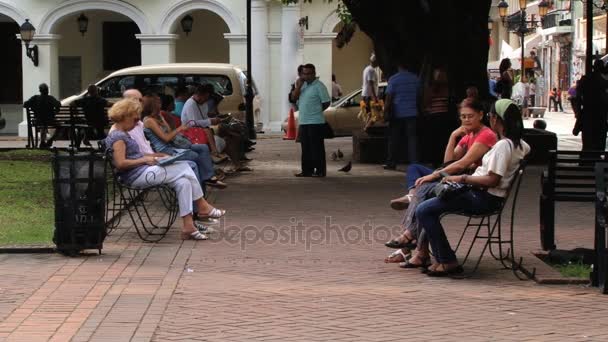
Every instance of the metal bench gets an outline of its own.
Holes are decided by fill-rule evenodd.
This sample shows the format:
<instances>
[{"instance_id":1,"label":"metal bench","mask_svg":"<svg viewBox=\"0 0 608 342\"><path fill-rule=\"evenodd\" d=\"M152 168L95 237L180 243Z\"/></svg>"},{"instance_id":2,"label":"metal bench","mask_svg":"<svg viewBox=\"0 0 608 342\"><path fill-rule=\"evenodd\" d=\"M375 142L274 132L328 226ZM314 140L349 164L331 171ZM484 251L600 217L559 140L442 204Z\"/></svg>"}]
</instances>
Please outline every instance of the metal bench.
<instances>
[{"instance_id":1,"label":"metal bench","mask_svg":"<svg viewBox=\"0 0 608 342\"><path fill-rule=\"evenodd\" d=\"M518 278L523 280L534 277L534 271L530 273L521 267L523 259L515 260L513 231L517 200L521 183L523 178L523 174L526 166L526 162L522 161L519 168L509 186L505 199L500 208L492 212L483 214L473 214L466 211L450 212L443 214L442 218L449 215L455 215L468 217L467 222L454 251L457 252L461 245L470 228L474 229L475 233L464 258L461 262L462 267L466 264L477 241L481 239L484 243L481 251L473 269L463 277L468 277L474 274L478 268L485 252L488 248L492 257L496 260L500 261L504 268L511 269ZM510 204L510 223L507 232L503 232L502 221L503 210ZM524 273L528 278L521 277L518 272ZM492 247L497 246L497 251ZM507 233L506 237L503 233Z\"/></svg>"},{"instance_id":2,"label":"metal bench","mask_svg":"<svg viewBox=\"0 0 608 342\"><path fill-rule=\"evenodd\" d=\"M121 182L112 163L112 149L105 149L106 170L109 180L106 186L106 226L109 234L119 226L122 215L127 211L139 237L143 240L149 242L157 242L163 239L177 218L178 214L178 203L175 191L168 185L164 184L141 188L135 188ZM99 147L105 147L102 142Z\"/></svg>"},{"instance_id":3,"label":"metal bench","mask_svg":"<svg viewBox=\"0 0 608 342\"><path fill-rule=\"evenodd\" d=\"M603 294L608 294L608 253L606 235L608 212L608 205L606 176L608 172L608 163L596 163L595 168L596 185L595 214L595 232L594 237L595 259L593 270L591 273L591 285L599 288Z\"/></svg>"},{"instance_id":4,"label":"metal bench","mask_svg":"<svg viewBox=\"0 0 608 342\"><path fill-rule=\"evenodd\" d=\"M555 241L555 202L588 202L592 203L596 201L596 186L595 163L608 161L608 151L560 151L554 150L550 152L548 167L541 175L542 192L540 196L540 223L541 245L544 250L552 250L556 248Z\"/></svg>"},{"instance_id":5,"label":"metal bench","mask_svg":"<svg viewBox=\"0 0 608 342\"><path fill-rule=\"evenodd\" d=\"M65 129L68 133L68 138L70 141L70 146L75 147L78 145L78 130L87 129L92 127L88 125L83 108L71 106L61 106L55 114L53 119L45 123L37 119L37 114L31 109L33 108L26 107L26 117L28 128L28 141L27 148L37 148L39 145L39 136L41 129L45 128L56 129Z\"/></svg>"}]
</instances>

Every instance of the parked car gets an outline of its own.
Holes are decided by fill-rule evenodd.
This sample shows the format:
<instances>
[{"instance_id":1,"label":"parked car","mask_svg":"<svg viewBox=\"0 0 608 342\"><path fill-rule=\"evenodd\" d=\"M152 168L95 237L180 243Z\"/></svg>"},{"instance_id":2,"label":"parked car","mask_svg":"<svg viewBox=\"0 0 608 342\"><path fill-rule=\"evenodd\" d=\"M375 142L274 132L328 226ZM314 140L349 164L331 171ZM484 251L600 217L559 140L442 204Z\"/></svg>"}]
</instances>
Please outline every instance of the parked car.
<instances>
[{"instance_id":1,"label":"parked car","mask_svg":"<svg viewBox=\"0 0 608 342\"><path fill-rule=\"evenodd\" d=\"M172 64L151 65L131 67L117 71L95 83L100 89L99 94L111 102L115 102L119 100L125 90L135 88L143 92L154 92L160 94L174 95L176 87L203 84L212 84L216 92L224 97L218 108L220 113L229 113L241 120L245 121L245 88L247 80L246 73L237 67L229 64L201 63L176 63ZM254 85L254 116L259 119L260 107L260 99ZM67 105L85 95L86 91L80 94L69 97L62 101L62 105Z\"/></svg>"},{"instance_id":2,"label":"parked car","mask_svg":"<svg viewBox=\"0 0 608 342\"><path fill-rule=\"evenodd\" d=\"M324 111L324 115L327 122L331 127L336 136L351 136L354 131L363 129L365 123L357 117L360 111L360 106L362 89L359 89L351 93L334 102ZM383 98L387 83L380 83L379 88L379 98ZM286 132L287 130L287 117L282 124L282 130ZM295 112L296 127L298 123L299 112ZM382 122L376 125L383 125Z\"/></svg>"}]
</instances>

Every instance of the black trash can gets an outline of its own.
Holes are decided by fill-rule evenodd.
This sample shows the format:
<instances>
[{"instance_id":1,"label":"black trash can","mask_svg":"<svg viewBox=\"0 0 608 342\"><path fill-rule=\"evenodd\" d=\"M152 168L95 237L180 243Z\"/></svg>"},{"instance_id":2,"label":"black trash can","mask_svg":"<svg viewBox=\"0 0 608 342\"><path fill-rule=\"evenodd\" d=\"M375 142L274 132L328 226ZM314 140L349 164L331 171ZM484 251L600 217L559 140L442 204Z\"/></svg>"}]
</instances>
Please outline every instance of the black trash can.
<instances>
[{"instance_id":1,"label":"black trash can","mask_svg":"<svg viewBox=\"0 0 608 342\"><path fill-rule=\"evenodd\" d=\"M85 249L96 249L101 252L106 233L105 220L105 199L106 183L103 154L95 151L83 152L77 152L73 150L56 150L53 159L53 182L55 206L55 228L53 240L60 252L69 255L74 255Z\"/></svg>"}]
</instances>

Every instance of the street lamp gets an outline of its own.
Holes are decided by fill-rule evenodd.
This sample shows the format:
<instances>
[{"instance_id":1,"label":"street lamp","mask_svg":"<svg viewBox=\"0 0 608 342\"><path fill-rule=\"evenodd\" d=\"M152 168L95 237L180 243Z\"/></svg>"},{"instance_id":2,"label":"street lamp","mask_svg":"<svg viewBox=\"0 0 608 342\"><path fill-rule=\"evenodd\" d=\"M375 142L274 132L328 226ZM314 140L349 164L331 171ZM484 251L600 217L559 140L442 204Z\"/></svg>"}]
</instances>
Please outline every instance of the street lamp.
<instances>
[{"instance_id":1,"label":"street lamp","mask_svg":"<svg viewBox=\"0 0 608 342\"><path fill-rule=\"evenodd\" d=\"M512 31L521 37L521 78L525 77L525 35L540 24L541 24L547 14L550 4L545 0L544 0L539 3L539 15L541 19L540 21L534 19L530 20L527 20L526 7L527 9L527 0L519 0L520 12L520 19L517 28ZM507 16L509 4L504 0L503 0L498 4L499 14L504 25Z\"/></svg>"},{"instance_id":2,"label":"street lamp","mask_svg":"<svg viewBox=\"0 0 608 342\"><path fill-rule=\"evenodd\" d=\"M29 19L25 19L27 20L20 26L20 30L21 40L25 43L26 49L26 56L30 58L35 66L38 66L39 61L38 56L38 48L36 45L29 47L30 42L32 41L35 35L35 28L29 21Z\"/></svg>"},{"instance_id":3,"label":"street lamp","mask_svg":"<svg viewBox=\"0 0 608 342\"><path fill-rule=\"evenodd\" d=\"M77 19L78 26L79 28L79 32L84 36L88 29L89 20L88 17L87 18L83 12Z\"/></svg>"},{"instance_id":4,"label":"street lamp","mask_svg":"<svg viewBox=\"0 0 608 342\"><path fill-rule=\"evenodd\" d=\"M190 15L185 15L180 22L182 29L186 34L188 36L191 31L192 33L193 23L193 17Z\"/></svg>"}]
</instances>

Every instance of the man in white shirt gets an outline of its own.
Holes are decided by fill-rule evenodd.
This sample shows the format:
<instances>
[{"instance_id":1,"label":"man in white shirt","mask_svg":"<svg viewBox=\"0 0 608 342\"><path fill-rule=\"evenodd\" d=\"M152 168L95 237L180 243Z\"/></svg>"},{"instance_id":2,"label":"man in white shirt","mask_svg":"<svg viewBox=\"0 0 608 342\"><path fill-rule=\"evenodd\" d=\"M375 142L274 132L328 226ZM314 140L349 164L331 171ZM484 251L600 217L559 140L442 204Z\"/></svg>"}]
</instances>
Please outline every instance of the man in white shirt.
<instances>
[{"instance_id":1,"label":"man in white shirt","mask_svg":"<svg viewBox=\"0 0 608 342\"><path fill-rule=\"evenodd\" d=\"M342 97L342 89L341 85L337 83L335 74L332 74L332 101L335 101Z\"/></svg>"},{"instance_id":2,"label":"man in white shirt","mask_svg":"<svg viewBox=\"0 0 608 342\"><path fill-rule=\"evenodd\" d=\"M378 101L378 92L379 82L377 73L376 69L379 65L376 58L374 54L370 57L370 64L364 69L363 74L362 97L366 104L366 109L369 114L371 109L370 104L371 100Z\"/></svg>"},{"instance_id":3,"label":"man in white shirt","mask_svg":"<svg viewBox=\"0 0 608 342\"><path fill-rule=\"evenodd\" d=\"M219 124L220 120L219 118L208 118L208 110L207 101L209 101L211 94L208 88L203 85L199 85L194 93L185 103L182 110L181 119L182 123L191 126L203 127L206 130L213 161L217 163L227 158L227 156L221 154L226 145L225 140L215 135L210 128L210 126Z\"/></svg>"}]
</instances>

